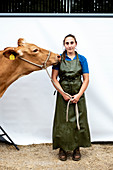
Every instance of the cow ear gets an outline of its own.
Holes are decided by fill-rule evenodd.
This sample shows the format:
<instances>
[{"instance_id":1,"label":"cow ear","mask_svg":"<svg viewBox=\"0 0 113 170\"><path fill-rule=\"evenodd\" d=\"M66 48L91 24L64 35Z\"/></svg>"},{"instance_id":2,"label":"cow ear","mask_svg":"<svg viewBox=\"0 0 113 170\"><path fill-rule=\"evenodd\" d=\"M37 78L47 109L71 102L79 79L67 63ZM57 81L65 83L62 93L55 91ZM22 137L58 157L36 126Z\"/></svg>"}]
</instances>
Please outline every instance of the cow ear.
<instances>
[{"instance_id":1,"label":"cow ear","mask_svg":"<svg viewBox=\"0 0 113 170\"><path fill-rule=\"evenodd\" d=\"M24 46L26 44L26 40L23 38L19 38L17 43L19 47L20 46Z\"/></svg>"},{"instance_id":2,"label":"cow ear","mask_svg":"<svg viewBox=\"0 0 113 170\"><path fill-rule=\"evenodd\" d=\"M4 51L3 55L10 60L15 60L16 59L16 55L17 55L14 50L7 50L5 51Z\"/></svg>"}]
</instances>

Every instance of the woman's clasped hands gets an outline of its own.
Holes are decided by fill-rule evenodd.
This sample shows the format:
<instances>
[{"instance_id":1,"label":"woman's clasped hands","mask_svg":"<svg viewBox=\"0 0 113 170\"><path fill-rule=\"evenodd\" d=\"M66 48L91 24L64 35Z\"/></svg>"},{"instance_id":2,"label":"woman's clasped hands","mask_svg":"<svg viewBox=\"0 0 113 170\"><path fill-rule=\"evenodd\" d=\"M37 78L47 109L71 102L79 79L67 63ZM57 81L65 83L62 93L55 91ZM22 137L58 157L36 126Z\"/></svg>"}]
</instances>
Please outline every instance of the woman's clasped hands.
<instances>
[{"instance_id":1,"label":"woman's clasped hands","mask_svg":"<svg viewBox=\"0 0 113 170\"><path fill-rule=\"evenodd\" d=\"M73 103L77 103L79 101L80 95L78 94L76 94L70 97L68 95L64 94L63 96L64 100L69 101L71 99L72 104Z\"/></svg>"}]
</instances>

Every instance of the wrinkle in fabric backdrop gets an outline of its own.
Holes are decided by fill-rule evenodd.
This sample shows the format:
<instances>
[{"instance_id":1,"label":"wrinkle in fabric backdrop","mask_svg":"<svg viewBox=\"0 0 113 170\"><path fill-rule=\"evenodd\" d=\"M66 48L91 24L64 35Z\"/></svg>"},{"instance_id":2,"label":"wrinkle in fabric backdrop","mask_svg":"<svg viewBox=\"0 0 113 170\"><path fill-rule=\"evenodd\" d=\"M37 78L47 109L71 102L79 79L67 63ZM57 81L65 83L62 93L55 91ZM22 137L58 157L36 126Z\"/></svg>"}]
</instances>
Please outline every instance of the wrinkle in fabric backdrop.
<instances>
[{"instance_id":1,"label":"wrinkle in fabric backdrop","mask_svg":"<svg viewBox=\"0 0 113 170\"><path fill-rule=\"evenodd\" d=\"M89 66L90 76L90 82L85 94L86 94L86 98L88 114L88 118L91 134L91 141L113 141L113 107L112 103L113 99L113 89L112 91L113 78L113 18L78 18L74 17L66 18L53 18L41 17L29 18L25 17L19 18L7 17L9 18L0 18L0 22L2 26L0 29L1 34L0 43L0 50L2 50L6 47L13 46L17 46L17 42L18 38L25 38L27 42L33 43L40 47L47 49L60 54L63 50L62 42L64 38L67 34L71 33L75 35L78 43L77 48L78 53L82 54L87 58ZM56 96L53 95L54 90L55 90L45 70L34 72L15 81L7 90L4 95L0 100L0 124L9 135L13 139L15 143L20 144L44 143L48 143L52 142L52 125L54 116L55 104ZM52 68L50 66L48 69L51 75Z\"/></svg>"}]
</instances>

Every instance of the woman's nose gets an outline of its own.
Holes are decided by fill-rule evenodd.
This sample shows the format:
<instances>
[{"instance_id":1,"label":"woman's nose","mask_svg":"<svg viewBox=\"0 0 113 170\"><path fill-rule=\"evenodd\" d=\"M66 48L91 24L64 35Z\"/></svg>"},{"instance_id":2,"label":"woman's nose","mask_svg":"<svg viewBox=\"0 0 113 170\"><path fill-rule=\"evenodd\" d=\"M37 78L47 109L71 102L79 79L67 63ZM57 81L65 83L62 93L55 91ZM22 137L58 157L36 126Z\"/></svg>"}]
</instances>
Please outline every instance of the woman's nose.
<instances>
[{"instance_id":1,"label":"woman's nose","mask_svg":"<svg viewBox=\"0 0 113 170\"><path fill-rule=\"evenodd\" d=\"M71 44L70 42L68 46L69 46L70 48Z\"/></svg>"}]
</instances>

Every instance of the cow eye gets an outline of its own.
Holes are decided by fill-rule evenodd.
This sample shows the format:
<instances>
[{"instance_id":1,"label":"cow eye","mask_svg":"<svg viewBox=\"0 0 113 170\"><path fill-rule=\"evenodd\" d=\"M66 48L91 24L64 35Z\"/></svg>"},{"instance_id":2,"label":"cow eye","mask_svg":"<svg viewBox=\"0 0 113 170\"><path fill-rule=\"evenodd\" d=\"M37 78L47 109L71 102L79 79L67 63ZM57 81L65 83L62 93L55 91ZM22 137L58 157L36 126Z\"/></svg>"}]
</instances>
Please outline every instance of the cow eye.
<instances>
[{"instance_id":1,"label":"cow eye","mask_svg":"<svg viewBox=\"0 0 113 170\"><path fill-rule=\"evenodd\" d=\"M37 48L32 51L34 52L38 52L39 50Z\"/></svg>"}]
</instances>

